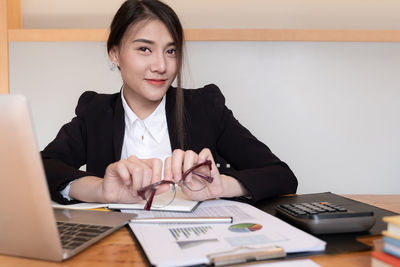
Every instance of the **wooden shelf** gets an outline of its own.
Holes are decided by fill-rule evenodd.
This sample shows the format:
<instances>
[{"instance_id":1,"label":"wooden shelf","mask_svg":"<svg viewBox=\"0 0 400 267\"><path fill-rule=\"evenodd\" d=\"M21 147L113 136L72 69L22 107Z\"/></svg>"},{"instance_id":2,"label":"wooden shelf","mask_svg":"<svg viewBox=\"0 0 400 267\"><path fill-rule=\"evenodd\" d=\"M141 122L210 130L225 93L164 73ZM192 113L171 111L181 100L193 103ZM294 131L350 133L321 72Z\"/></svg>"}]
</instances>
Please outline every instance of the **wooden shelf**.
<instances>
[{"instance_id":1,"label":"wooden shelf","mask_svg":"<svg viewBox=\"0 0 400 267\"><path fill-rule=\"evenodd\" d=\"M301 29L191 29L185 31L187 40L192 41L306 41L329 42L400 42L400 31L376 30L323 30Z\"/></svg>"},{"instance_id":2,"label":"wooden shelf","mask_svg":"<svg viewBox=\"0 0 400 267\"><path fill-rule=\"evenodd\" d=\"M9 42L87 42L106 41L109 31L105 29L8 29L8 38Z\"/></svg>"},{"instance_id":3,"label":"wooden shelf","mask_svg":"<svg viewBox=\"0 0 400 267\"><path fill-rule=\"evenodd\" d=\"M0 94L5 94L9 93L9 65L8 58L9 50L7 36L8 27L7 14L7 2L3 0L0 0L0 56L1 54L0 61Z\"/></svg>"},{"instance_id":4,"label":"wooden shelf","mask_svg":"<svg viewBox=\"0 0 400 267\"><path fill-rule=\"evenodd\" d=\"M187 41L305 41L328 42L400 42L400 30L313 30L291 29L185 29L185 36ZM106 41L108 34L108 29L8 29L8 40L11 42L85 42Z\"/></svg>"}]
</instances>

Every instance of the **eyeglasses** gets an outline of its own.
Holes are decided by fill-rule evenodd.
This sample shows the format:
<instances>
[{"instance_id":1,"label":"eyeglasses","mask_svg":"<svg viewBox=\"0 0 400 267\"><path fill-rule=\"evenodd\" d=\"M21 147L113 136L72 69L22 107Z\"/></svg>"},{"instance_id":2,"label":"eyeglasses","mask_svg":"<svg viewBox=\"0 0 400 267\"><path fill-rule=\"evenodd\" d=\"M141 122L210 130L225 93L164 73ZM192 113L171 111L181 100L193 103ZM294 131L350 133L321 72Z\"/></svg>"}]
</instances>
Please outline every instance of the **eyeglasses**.
<instances>
[{"instance_id":1,"label":"eyeglasses","mask_svg":"<svg viewBox=\"0 0 400 267\"><path fill-rule=\"evenodd\" d=\"M203 190L206 186L206 183L213 183L214 178L210 176L211 174L212 163L210 159L205 162L195 165L186 171L182 174L182 179L177 182L162 180L138 190L138 195L147 201L144 209L149 211L151 207L162 208L168 205L175 199L176 191L176 186L181 185L185 186L188 189L195 192Z\"/></svg>"}]
</instances>

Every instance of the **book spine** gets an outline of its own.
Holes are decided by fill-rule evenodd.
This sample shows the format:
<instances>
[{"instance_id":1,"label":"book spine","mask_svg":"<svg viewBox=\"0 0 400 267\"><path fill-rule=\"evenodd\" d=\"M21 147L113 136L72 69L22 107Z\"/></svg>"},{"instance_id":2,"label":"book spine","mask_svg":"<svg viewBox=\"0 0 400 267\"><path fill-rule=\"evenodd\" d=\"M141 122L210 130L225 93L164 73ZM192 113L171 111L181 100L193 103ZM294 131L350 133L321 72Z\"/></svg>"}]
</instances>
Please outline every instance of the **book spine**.
<instances>
[{"instance_id":1,"label":"book spine","mask_svg":"<svg viewBox=\"0 0 400 267\"><path fill-rule=\"evenodd\" d=\"M392 234L398 236L400 235L400 225L392 223L389 222L388 224L387 231Z\"/></svg>"},{"instance_id":2,"label":"book spine","mask_svg":"<svg viewBox=\"0 0 400 267\"><path fill-rule=\"evenodd\" d=\"M400 248L400 240L396 239L392 237L385 236L383 239L384 243L388 243Z\"/></svg>"},{"instance_id":3,"label":"book spine","mask_svg":"<svg viewBox=\"0 0 400 267\"><path fill-rule=\"evenodd\" d=\"M386 253L391 255L399 259L400 261L400 252L387 245L384 245L383 247L383 251Z\"/></svg>"},{"instance_id":4,"label":"book spine","mask_svg":"<svg viewBox=\"0 0 400 267\"><path fill-rule=\"evenodd\" d=\"M390 266L395 267L400 267L400 259L384 252L385 251L373 251L371 254L372 259L376 259L376 260L384 263ZM377 264L374 266L383 266L381 265L377 265Z\"/></svg>"}]
</instances>

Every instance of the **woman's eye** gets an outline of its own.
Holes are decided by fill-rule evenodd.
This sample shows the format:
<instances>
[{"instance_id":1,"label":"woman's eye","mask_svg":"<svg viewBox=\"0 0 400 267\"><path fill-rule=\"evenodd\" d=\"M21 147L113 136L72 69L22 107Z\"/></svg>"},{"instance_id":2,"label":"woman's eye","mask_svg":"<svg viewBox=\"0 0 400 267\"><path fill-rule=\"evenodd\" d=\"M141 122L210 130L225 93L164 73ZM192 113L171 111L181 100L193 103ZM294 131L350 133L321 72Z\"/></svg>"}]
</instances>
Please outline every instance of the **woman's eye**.
<instances>
[{"instance_id":1,"label":"woman's eye","mask_svg":"<svg viewBox=\"0 0 400 267\"><path fill-rule=\"evenodd\" d=\"M152 51L146 47L140 47L138 50L142 52L149 53Z\"/></svg>"},{"instance_id":2,"label":"woman's eye","mask_svg":"<svg viewBox=\"0 0 400 267\"><path fill-rule=\"evenodd\" d=\"M167 52L167 54L174 55L176 54L176 49L168 49Z\"/></svg>"}]
</instances>

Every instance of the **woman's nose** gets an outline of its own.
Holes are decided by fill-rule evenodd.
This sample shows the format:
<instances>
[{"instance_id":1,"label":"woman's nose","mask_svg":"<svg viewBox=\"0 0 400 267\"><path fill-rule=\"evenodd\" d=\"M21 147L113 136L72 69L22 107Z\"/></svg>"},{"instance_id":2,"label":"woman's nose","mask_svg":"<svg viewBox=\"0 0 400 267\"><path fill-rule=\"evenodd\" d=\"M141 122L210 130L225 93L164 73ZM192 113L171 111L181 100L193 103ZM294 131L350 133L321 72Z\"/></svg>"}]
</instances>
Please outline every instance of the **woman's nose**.
<instances>
[{"instance_id":1,"label":"woman's nose","mask_svg":"<svg viewBox=\"0 0 400 267\"><path fill-rule=\"evenodd\" d=\"M166 62L165 55L162 53L158 53L154 55L154 58L151 67L151 71L156 72L162 73L166 71Z\"/></svg>"}]
</instances>

